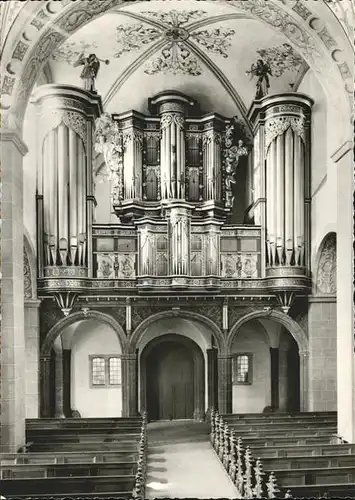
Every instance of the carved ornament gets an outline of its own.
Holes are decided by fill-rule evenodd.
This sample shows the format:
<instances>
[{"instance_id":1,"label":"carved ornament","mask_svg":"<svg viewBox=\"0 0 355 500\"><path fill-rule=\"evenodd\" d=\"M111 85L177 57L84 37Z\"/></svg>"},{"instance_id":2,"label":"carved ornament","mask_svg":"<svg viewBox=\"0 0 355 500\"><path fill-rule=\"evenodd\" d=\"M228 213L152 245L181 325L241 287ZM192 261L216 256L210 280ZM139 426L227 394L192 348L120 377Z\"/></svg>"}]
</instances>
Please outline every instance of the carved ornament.
<instances>
[{"instance_id":1,"label":"carved ornament","mask_svg":"<svg viewBox=\"0 0 355 500\"><path fill-rule=\"evenodd\" d=\"M24 246L23 250L24 268L23 267L24 279L24 295L25 299L30 299L33 297L32 290L32 284L31 271L28 258L27 252Z\"/></svg>"},{"instance_id":2,"label":"carved ornament","mask_svg":"<svg viewBox=\"0 0 355 500\"><path fill-rule=\"evenodd\" d=\"M270 145L275 139L277 137L285 133L287 129L291 127L295 134L297 134L302 140L305 145L305 121L304 117L285 116L281 116L272 118L266 121L265 126L265 151L266 153Z\"/></svg>"},{"instance_id":3,"label":"carved ornament","mask_svg":"<svg viewBox=\"0 0 355 500\"><path fill-rule=\"evenodd\" d=\"M335 234L330 234L327 238L324 244L319 260L316 285L317 292L324 294L336 294L336 238Z\"/></svg>"}]
</instances>

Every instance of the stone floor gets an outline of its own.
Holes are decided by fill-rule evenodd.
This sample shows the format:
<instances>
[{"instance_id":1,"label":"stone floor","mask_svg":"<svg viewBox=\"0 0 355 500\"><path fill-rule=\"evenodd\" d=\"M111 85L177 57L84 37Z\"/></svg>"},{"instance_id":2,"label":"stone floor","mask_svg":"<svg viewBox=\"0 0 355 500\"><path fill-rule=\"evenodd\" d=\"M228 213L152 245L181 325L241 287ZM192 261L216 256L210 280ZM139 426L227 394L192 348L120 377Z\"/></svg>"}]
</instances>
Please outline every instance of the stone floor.
<instances>
[{"instance_id":1,"label":"stone floor","mask_svg":"<svg viewBox=\"0 0 355 500\"><path fill-rule=\"evenodd\" d=\"M146 495L147 499L160 498L236 498L236 490L211 446L209 442L209 426L204 423L200 423L189 420L167 422L156 422L148 424L148 471Z\"/></svg>"}]
</instances>

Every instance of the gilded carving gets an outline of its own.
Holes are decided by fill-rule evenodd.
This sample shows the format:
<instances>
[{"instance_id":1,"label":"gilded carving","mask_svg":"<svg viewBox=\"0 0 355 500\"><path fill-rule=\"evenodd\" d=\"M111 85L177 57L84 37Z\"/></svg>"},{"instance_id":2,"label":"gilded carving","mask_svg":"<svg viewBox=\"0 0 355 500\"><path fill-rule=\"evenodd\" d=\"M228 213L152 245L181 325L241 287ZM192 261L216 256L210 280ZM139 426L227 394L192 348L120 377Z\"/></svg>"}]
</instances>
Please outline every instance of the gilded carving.
<instances>
[{"instance_id":1,"label":"gilded carving","mask_svg":"<svg viewBox=\"0 0 355 500\"><path fill-rule=\"evenodd\" d=\"M80 137L83 142L85 150L87 151L87 122L85 118L80 114L73 111L69 111L61 109L53 109L45 107L42 111L41 117L41 121L46 124L46 129L42 131L42 142L44 136L50 131L55 129L62 123L72 130Z\"/></svg>"},{"instance_id":2,"label":"gilded carving","mask_svg":"<svg viewBox=\"0 0 355 500\"><path fill-rule=\"evenodd\" d=\"M131 253L115 253L111 254L103 253L99 253L96 255L97 263L97 278L114 279L126 279L135 278L135 271L136 261L135 254Z\"/></svg>"},{"instance_id":3,"label":"gilded carving","mask_svg":"<svg viewBox=\"0 0 355 500\"><path fill-rule=\"evenodd\" d=\"M324 244L319 260L316 287L317 291L323 294L336 294L336 238L335 234L330 234L327 238Z\"/></svg>"},{"instance_id":4,"label":"gilded carving","mask_svg":"<svg viewBox=\"0 0 355 500\"><path fill-rule=\"evenodd\" d=\"M258 271L257 267L258 259L258 255L254 254L243 254L240 253L236 254L221 254L221 264L222 268L221 273L222 277L231 278L239 278L243 279L258 278Z\"/></svg>"},{"instance_id":5,"label":"gilded carving","mask_svg":"<svg viewBox=\"0 0 355 500\"><path fill-rule=\"evenodd\" d=\"M31 273L27 252L24 246L23 250L24 266L23 270L24 276L24 295L25 299L29 299L32 298L32 284Z\"/></svg>"},{"instance_id":6,"label":"gilded carving","mask_svg":"<svg viewBox=\"0 0 355 500\"><path fill-rule=\"evenodd\" d=\"M305 121L304 117L284 116L279 117L275 117L267 120L265 124L265 151L267 151L271 143L275 138L284 133L287 129L291 127L294 132L299 135L305 144Z\"/></svg>"},{"instance_id":7,"label":"gilded carving","mask_svg":"<svg viewBox=\"0 0 355 500\"><path fill-rule=\"evenodd\" d=\"M114 205L118 204L123 198L123 150L124 152L122 134L119 129L117 122L113 120L109 113L104 113L96 120L95 141L95 150L100 153L103 153L105 161L110 173L109 178L111 182L111 204Z\"/></svg>"}]
</instances>

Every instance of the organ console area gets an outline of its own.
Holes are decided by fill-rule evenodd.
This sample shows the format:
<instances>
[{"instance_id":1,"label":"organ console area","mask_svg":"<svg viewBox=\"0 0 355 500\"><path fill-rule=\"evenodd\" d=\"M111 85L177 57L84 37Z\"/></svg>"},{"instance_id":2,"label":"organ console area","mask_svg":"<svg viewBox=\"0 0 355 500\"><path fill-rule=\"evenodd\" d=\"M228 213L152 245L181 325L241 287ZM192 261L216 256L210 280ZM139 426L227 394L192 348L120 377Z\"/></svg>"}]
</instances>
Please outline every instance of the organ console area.
<instances>
[{"instance_id":1,"label":"organ console area","mask_svg":"<svg viewBox=\"0 0 355 500\"><path fill-rule=\"evenodd\" d=\"M253 102L248 115L249 127L255 137L249 139L241 122L215 113L201 114L197 102L181 92L169 90L148 99L148 115L133 110L113 115L103 112L100 95L67 85L46 85L38 89L33 99L37 107L40 134L38 140L37 201L39 288L54 293L88 293L93 289L99 293L114 289L126 290L130 295L145 290L223 290L227 293L255 293L257 288L266 293L284 291L305 293L309 288L309 210L310 196L308 189L310 139L309 128L312 101L305 95L292 93L269 96ZM94 224L95 197L94 190L95 178L93 160L95 152L102 154L109 177L111 205L117 216L117 224ZM233 224L233 212L238 201L238 193L246 193L248 224ZM242 164L246 175L238 175Z\"/></svg>"}]
</instances>

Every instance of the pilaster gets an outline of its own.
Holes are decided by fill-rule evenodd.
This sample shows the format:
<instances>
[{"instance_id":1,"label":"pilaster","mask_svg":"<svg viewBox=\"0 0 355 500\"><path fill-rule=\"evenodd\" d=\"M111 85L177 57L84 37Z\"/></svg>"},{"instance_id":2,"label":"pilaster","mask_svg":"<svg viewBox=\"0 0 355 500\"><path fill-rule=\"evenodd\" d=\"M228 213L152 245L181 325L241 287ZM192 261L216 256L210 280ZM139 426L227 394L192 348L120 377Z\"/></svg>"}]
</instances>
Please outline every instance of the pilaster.
<instances>
[{"instance_id":1,"label":"pilaster","mask_svg":"<svg viewBox=\"0 0 355 500\"><path fill-rule=\"evenodd\" d=\"M219 354L218 357L218 409L221 414L232 413L232 356L225 354Z\"/></svg>"},{"instance_id":2,"label":"pilaster","mask_svg":"<svg viewBox=\"0 0 355 500\"><path fill-rule=\"evenodd\" d=\"M23 178L22 169L23 157L27 152L27 148L16 132L4 130L1 134L2 204L2 235L1 256L2 278L1 315L1 351L0 355L1 375L1 429L0 448L1 452L14 452L25 443L25 344L24 321L24 292L23 269Z\"/></svg>"},{"instance_id":3,"label":"pilaster","mask_svg":"<svg viewBox=\"0 0 355 500\"><path fill-rule=\"evenodd\" d=\"M137 369L137 354L121 354L122 380L122 389L123 393L122 395L123 399L122 414L123 417L129 417L136 416L138 412L138 402Z\"/></svg>"}]
</instances>

